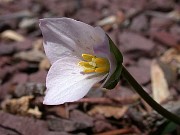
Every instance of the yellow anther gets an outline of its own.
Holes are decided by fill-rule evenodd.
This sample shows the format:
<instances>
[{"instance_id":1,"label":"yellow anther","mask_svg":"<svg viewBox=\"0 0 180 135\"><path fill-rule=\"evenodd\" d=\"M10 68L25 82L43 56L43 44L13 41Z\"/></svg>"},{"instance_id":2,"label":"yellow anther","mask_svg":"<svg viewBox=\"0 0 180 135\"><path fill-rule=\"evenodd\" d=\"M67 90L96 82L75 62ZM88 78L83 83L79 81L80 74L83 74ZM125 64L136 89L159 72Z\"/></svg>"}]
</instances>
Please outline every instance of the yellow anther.
<instances>
[{"instance_id":1,"label":"yellow anther","mask_svg":"<svg viewBox=\"0 0 180 135\"><path fill-rule=\"evenodd\" d=\"M93 62L90 62L88 63L94 67L96 67L96 63L92 61Z\"/></svg>"},{"instance_id":2,"label":"yellow anther","mask_svg":"<svg viewBox=\"0 0 180 135\"><path fill-rule=\"evenodd\" d=\"M93 66L88 63L90 62L86 62L82 61L78 63L78 65L88 68L93 68Z\"/></svg>"},{"instance_id":3,"label":"yellow anther","mask_svg":"<svg viewBox=\"0 0 180 135\"><path fill-rule=\"evenodd\" d=\"M83 72L86 73L94 73L92 72L100 73L109 72L110 64L109 66L109 61L105 58L99 58L95 56L88 54L82 54L82 56L85 61L80 61L78 64L78 65L83 67L84 68Z\"/></svg>"},{"instance_id":4,"label":"yellow anther","mask_svg":"<svg viewBox=\"0 0 180 135\"><path fill-rule=\"evenodd\" d=\"M95 69L84 69L84 73L91 73L95 72Z\"/></svg>"},{"instance_id":5,"label":"yellow anther","mask_svg":"<svg viewBox=\"0 0 180 135\"><path fill-rule=\"evenodd\" d=\"M96 63L98 67L104 67L102 66L107 65L108 67L109 63L108 60L104 58L96 58L95 60L95 64Z\"/></svg>"},{"instance_id":6,"label":"yellow anther","mask_svg":"<svg viewBox=\"0 0 180 135\"><path fill-rule=\"evenodd\" d=\"M100 68L96 68L95 71L95 72L100 73L106 72L110 69L109 68L103 67L98 67Z\"/></svg>"},{"instance_id":7,"label":"yellow anther","mask_svg":"<svg viewBox=\"0 0 180 135\"><path fill-rule=\"evenodd\" d=\"M83 59L86 61L91 61L93 57L94 59L95 57L95 56L88 54L82 54Z\"/></svg>"}]
</instances>

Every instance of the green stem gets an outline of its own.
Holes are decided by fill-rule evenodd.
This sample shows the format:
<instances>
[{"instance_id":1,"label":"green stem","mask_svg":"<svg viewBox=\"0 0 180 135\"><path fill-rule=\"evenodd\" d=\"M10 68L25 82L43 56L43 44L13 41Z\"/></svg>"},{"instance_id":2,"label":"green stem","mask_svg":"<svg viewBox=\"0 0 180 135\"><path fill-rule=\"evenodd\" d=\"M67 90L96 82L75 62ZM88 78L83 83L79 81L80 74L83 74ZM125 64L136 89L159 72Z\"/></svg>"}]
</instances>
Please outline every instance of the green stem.
<instances>
[{"instance_id":1,"label":"green stem","mask_svg":"<svg viewBox=\"0 0 180 135\"><path fill-rule=\"evenodd\" d=\"M122 75L129 83L140 96L155 110L160 114L166 118L180 125L180 117L177 117L179 116L173 114L164 108L160 105L154 100L149 96L149 95L140 85L132 76L123 65L122 71Z\"/></svg>"}]
</instances>

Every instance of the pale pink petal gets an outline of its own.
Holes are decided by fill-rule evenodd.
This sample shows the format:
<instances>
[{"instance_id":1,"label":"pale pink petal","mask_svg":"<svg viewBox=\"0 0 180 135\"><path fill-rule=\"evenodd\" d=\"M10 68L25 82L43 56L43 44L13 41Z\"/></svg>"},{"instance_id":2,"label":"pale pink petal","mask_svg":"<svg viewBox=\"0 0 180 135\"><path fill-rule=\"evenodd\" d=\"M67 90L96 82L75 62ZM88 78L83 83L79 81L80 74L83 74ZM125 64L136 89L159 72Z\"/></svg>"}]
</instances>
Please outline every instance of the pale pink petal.
<instances>
[{"instance_id":1,"label":"pale pink petal","mask_svg":"<svg viewBox=\"0 0 180 135\"><path fill-rule=\"evenodd\" d=\"M66 102L72 102L80 99L83 98L94 84L100 81L106 77L106 75L90 74L82 74L81 72L82 70L80 66L78 66L79 59L74 57L75 58L69 57L65 57L59 60L54 63L53 64L50 69L47 76L46 85L47 89L45 98L43 103L49 105L55 105L62 104Z\"/></svg>"},{"instance_id":2,"label":"pale pink petal","mask_svg":"<svg viewBox=\"0 0 180 135\"><path fill-rule=\"evenodd\" d=\"M55 62L56 61L60 58L65 56L74 55L75 55L80 58L83 53L94 54L93 47L93 45L99 44L103 42L101 36L96 32L95 28L89 25L82 22L67 18L47 18L45 19L41 19L40 22L40 28L41 28L44 39L44 46L47 57L50 59L51 63Z\"/></svg>"},{"instance_id":3,"label":"pale pink petal","mask_svg":"<svg viewBox=\"0 0 180 135\"><path fill-rule=\"evenodd\" d=\"M100 57L108 57L108 56L110 53L109 43L108 38L106 34L102 28L100 27L95 27L95 32L96 30L97 36L98 34L101 40L102 41L98 43L100 44L97 44L93 45L93 49L95 54Z\"/></svg>"},{"instance_id":4,"label":"pale pink petal","mask_svg":"<svg viewBox=\"0 0 180 135\"><path fill-rule=\"evenodd\" d=\"M104 57L108 59L110 64L110 70L106 79L103 83L102 86L106 83L106 82L111 76L115 71L117 66L115 57L114 56L110 51L110 47L108 38L106 34L103 29L99 27L95 27L96 32L100 37L102 41L100 44L97 44L93 46L94 54L95 52L96 56Z\"/></svg>"}]
</instances>

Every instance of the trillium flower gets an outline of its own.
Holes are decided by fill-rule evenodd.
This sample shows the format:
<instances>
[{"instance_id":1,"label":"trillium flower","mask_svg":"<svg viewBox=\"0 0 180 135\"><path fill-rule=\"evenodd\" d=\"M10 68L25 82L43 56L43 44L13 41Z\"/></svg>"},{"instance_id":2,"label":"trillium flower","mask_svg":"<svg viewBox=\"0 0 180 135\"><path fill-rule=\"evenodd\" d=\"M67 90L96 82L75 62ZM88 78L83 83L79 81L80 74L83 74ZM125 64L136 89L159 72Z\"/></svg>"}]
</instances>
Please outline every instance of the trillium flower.
<instances>
[{"instance_id":1,"label":"trillium flower","mask_svg":"<svg viewBox=\"0 0 180 135\"><path fill-rule=\"evenodd\" d=\"M44 40L43 44L44 46L45 52L52 65L47 75L46 81L46 85L47 89L43 104L54 105L62 104L66 102L72 102L78 100L82 98L86 95L93 85L103 80L104 80L102 87L108 88L112 88L116 85L119 80L121 70L121 66L117 66L122 64L122 57L119 51L116 47L111 40L100 27L93 27L89 25L82 22L67 18L48 18L40 20L40 26L43 36Z\"/></svg>"}]
</instances>

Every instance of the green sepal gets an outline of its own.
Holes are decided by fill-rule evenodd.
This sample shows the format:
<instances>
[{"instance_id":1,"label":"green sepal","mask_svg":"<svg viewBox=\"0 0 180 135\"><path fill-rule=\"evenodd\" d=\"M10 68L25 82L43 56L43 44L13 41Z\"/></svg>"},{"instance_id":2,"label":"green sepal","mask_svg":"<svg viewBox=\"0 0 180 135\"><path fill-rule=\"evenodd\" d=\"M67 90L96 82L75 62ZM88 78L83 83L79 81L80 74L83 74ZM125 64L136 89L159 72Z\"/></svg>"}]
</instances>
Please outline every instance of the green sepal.
<instances>
[{"instance_id":1,"label":"green sepal","mask_svg":"<svg viewBox=\"0 0 180 135\"><path fill-rule=\"evenodd\" d=\"M113 54L116 61L116 64L117 66L114 72L104 85L103 87L107 89L113 89L117 84L119 82L122 69L123 57L121 53L114 43L108 35L107 36L109 40L109 44L110 52Z\"/></svg>"}]
</instances>

